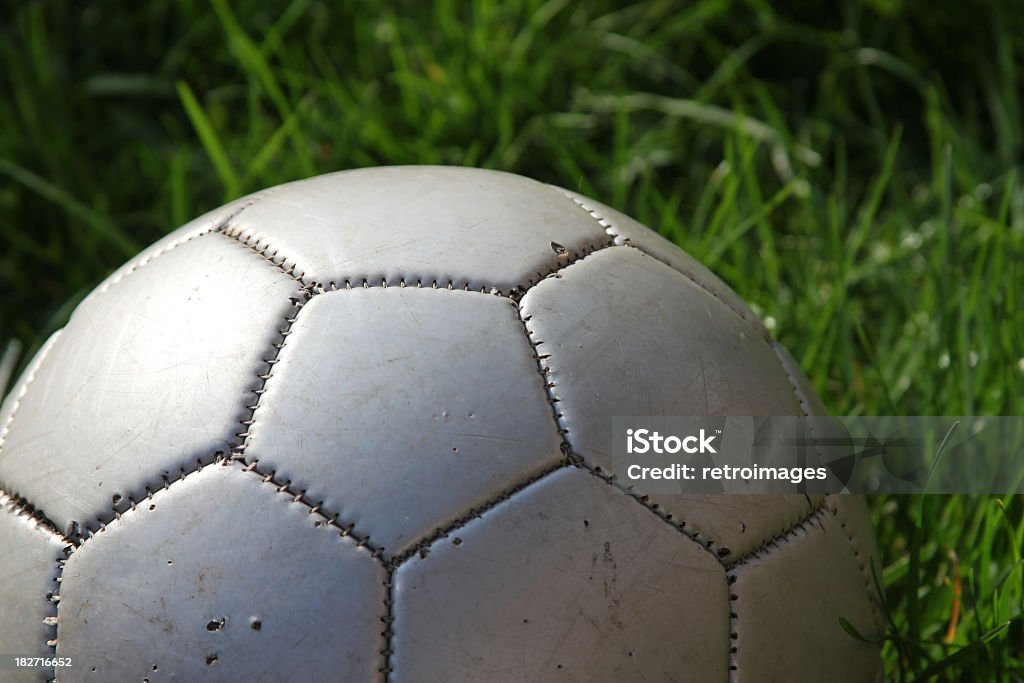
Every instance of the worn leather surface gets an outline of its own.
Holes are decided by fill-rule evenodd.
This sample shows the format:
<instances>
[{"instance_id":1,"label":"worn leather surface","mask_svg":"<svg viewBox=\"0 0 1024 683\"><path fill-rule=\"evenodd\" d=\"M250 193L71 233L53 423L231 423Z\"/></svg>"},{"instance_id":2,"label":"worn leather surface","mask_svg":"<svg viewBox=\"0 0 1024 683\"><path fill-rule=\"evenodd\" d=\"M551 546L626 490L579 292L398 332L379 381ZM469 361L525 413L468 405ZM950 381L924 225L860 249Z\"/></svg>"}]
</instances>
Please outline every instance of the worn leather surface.
<instances>
[{"instance_id":1,"label":"worn leather surface","mask_svg":"<svg viewBox=\"0 0 1024 683\"><path fill-rule=\"evenodd\" d=\"M122 509L130 497L145 495L144 487L229 447L248 398L245 393L255 385L284 317L299 286L284 274L266 266L263 258L220 234L204 234L175 247L78 307L36 374L8 430L0 456L0 479L45 512L59 529L95 527L98 518L108 519L116 501Z\"/></svg>"},{"instance_id":2,"label":"worn leather surface","mask_svg":"<svg viewBox=\"0 0 1024 683\"><path fill-rule=\"evenodd\" d=\"M599 221L617 245L632 245L654 258L667 264L726 305L750 325L762 337L766 339L770 336L762 323L743 300L717 276L679 247L630 217L595 200L563 188L557 188Z\"/></svg>"},{"instance_id":3,"label":"worn leather surface","mask_svg":"<svg viewBox=\"0 0 1024 683\"><path fill-rule=\"evenodd\" d=\"M195 681L374 680L381 646L380 608L384 600L384 572L367 550L350 537L344 537L319 514L239 467L212 464L158 492L71 554L64 571L61 594L62 614L57 652L82 661L64 680L134 681L143 679Z\"/></svg>"},{"instance_id":4,"label":"worn leather surface","mask_svg":"<svg viewBox=\"0 0 1024 683\"><path fill-rule=\"evenodd\" d=\"M729 616L721 606L727 603L728 589L724 568L699 545L653 517L629 497L576 468L566 468L524 490L436 544L425 558L418 557L400 568L396 576L395 681L414 682L519 680L532 682L647 681L693 681L726 680Z\"/></svg>"},{"instance_id":5,"label":"worn leather surface","mask_svg":"<svg viewBox=\"0 0 1024 683\"><path fill-rule=\"evenodd\" d=\"M468 292L409 287L329 292L310 301L295 324L261 402L246 455L345 518L391 556L407 551L412 544L511 487L561 460L560 443L538 370L514 306L507 299Z\"/></svg>"},{"instance_id":6,"label":"worn leather surface","mask_svg":"<svg viewBox=\"0 0 1024 683\"><path fill-rule=\"evenodd\" d=\"M862 501L843 496L657 496L638 500L605 482L611 416L635 414L824 414L794 360L771 341L744 303L708 270L641 225L592 200L523 178L470 168L400 167L333 174L278 187L240 200L181 228L113 274L79 308L17 384L0 411L0 488L14 503L0 511L0 549L16 543L17 554L0 553L0 644L56 640L55 652L97 657L97 668L58 672L58 680L344 680L359 681L542 680L864 680L878 669L877 650L834 630L841 615L869 635L881 628L867 577L877 554ZM59 611L46 596L61 572ZM43 522L27 524L28 505L39 509Z\"/></svg>"},{"instance_id":7,"label":"worn leather surface","mask_svg":"<svg viewBox=\"0 0 1024 683\"><path fill-rule=\"evenodd\" d=\"M51 596L60 591L57 581L59 561L63 560L63 543L7 495L0 493L0 653L27 656L52 656L52 647L47 645L52 637L52 630L43 620L53 618L57 610ZM42 681L46 679L45 671L28 671L2 670L0 680L16 682Z\"/></svg>"},{"instance_id":8,"label":"worn leather surface","mask_svg":"<svg viewBox=\"0 0 1024 683\"><path fill-rule=\"evenodd\" d=\"M729 571L734 580L731 589L736 598L730 602L736 615L734 647L738 681L873 681L878 671L878 657L875 645L853 639L841 626L839 618L844 617L863 634L876 633L871 603L865 599L867 592L855 558L842 528L828 507ZM799 647L788 646L799 642Z\"/></svg>"},{"instance_id":9,"label":"worn leather surface","mask_svg":"<svg viewBox=\"0 0 1024 683\"><path fill-rule=\"evenodd\" d=\"M280 187L233 219L230 232L251 243L266 246L306 280L322 283L400 283L464 287L505 292L528 285L559 266L567 255L583 252L608 242L609 237L591 217L553 190L535 181L506 173L465 168L420 166L416 167L391 167L327 175Z\"/></svg>"},{"instance_id":10,"label":"worn leather surface","mask_svg":"<svg viewBox=\"0 0 1024 683\"><path fill-rule=\"evenodd\" d=\"M623 246L602 250L566 268L559 277L546 280L524 295L521 306L543 354L550 354L550 379L554 384L570 445L594 467L611 470L611 416L650 415L754 415L801 414L792 386L770 346L731 308L687 277L638 249ZM797 495L770 497L759 495L670 495L651 495L651 499L720 551L723 559L739 556L800 520L819 500Z\"/></svg>"}]
</instances>

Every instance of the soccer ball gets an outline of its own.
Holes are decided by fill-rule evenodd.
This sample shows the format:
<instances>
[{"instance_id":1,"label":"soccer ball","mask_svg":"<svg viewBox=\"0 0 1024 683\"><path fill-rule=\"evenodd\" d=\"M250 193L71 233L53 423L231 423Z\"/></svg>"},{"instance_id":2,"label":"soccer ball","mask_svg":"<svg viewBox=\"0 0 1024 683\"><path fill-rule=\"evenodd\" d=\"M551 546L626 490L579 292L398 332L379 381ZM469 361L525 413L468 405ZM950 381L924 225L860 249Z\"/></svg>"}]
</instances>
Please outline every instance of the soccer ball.
<instances>
[{"instance_id":1,"label":"soccer ball","mask_svg":"<svg viewBox=\"0 0 1024 683\"><path fill-rule=\"evenodd\" d=\"M9 395L0 418L0 652L62 658L41 668L3 672L15 680L108 681L866 681L878 676L878 646L852 636L839 619L872 636L881 630L870 568L875 549L861 498L847 495L636 495L609 473L612 415L822 415L825 411L798 367L733 291L690 257L639 223L579 194L500 172L442 167L390 167L325 175L252 194L185 225L109 276L47 342Z\"/></svg>"}]
</instances>

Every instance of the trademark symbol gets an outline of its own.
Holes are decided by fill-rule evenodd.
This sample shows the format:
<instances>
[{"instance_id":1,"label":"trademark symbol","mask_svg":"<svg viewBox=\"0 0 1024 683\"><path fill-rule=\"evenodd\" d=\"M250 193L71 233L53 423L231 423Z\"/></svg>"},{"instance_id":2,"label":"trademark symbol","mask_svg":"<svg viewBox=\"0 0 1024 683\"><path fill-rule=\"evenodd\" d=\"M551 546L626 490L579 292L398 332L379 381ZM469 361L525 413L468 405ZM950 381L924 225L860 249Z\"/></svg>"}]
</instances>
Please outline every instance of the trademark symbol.
<instances>
[{"instance_id":1,"label":"trademark symbol","mask_svg":"<svg viewBox=\"0 0 1024 683\"><path fill-rule=\"evenodd\" d=\"M722 434L722 430L721 429L717 429L715 430L717 434Z\"/></svg>"}]
</instances>

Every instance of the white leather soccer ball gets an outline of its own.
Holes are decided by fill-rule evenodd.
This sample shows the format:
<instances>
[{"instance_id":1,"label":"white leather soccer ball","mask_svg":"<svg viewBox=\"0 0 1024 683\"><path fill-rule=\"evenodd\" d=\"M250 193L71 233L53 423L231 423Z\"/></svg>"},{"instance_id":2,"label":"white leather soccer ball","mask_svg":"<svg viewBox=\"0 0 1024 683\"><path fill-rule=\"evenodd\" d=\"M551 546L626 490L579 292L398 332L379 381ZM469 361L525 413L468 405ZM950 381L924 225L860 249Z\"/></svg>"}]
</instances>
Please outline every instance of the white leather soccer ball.
<instances>
[{"instance_id":1,"label":"white leather soccer ball","mask_svg":"<svg viewBox=\"0 0 1024 683\"><path fill-rule=\"evenodd\" d=\"M845 633L840 616L868 635L880 630L869 566L875 549L861 499L855 496L629 495L608 479L612 415L816 415L824 410L801 372L734 292L678 248L608 206L558 188L499 172L441 167L392 167L331 174L281 186L236 201L176 230L110 276L36 356L0 412L0 652L71 657L72 667L0 672L13 680L110 681L862 681L875 679L878 649Z\"/></svg>"}]
</instances>

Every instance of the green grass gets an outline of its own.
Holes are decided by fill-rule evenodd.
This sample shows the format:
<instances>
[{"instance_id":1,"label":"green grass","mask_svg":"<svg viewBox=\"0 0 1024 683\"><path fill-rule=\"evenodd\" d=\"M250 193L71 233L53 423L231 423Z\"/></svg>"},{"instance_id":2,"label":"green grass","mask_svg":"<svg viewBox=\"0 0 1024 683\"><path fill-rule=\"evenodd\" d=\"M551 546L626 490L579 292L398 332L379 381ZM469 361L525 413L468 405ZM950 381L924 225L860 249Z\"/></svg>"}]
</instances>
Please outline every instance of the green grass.
<instances>
[{"instance_id":1,"label":"green grass","mask_svg":"<svg viewBox=\"0 0 1024 683\"><path fill-rule=\"evenodd\" d=\"M518 172L594 195L656 228L712 267L757 309L776 337L794 352L835 414L1024 414L1024 117L1024 4L1017 2L938 6L918 0L800 3L801 11L775 10L766 3L701 0L685 5L654 0L635 4L518 0L403 4L290 2L269 9L257 2L155 2L116 8L105 3L23 2L0 30L0 338L20 341L1 367L19 368L89 289L142 246L191 217L245 192L326 171L393 163L466 164ZM878 568L890 622L883 653L892 680L1024 681L1024 504L1014 496L909 496L872 499L884 564Z\"/></svg>"}]
</instances>

